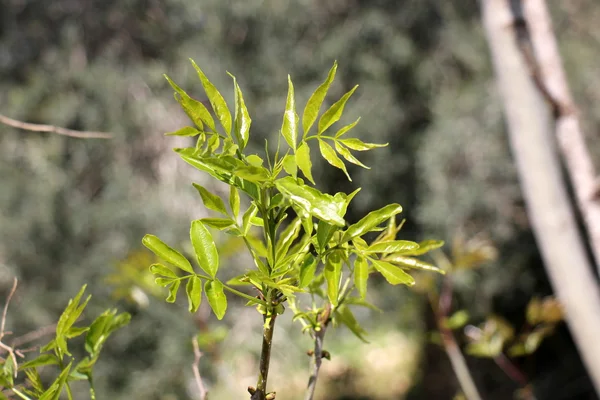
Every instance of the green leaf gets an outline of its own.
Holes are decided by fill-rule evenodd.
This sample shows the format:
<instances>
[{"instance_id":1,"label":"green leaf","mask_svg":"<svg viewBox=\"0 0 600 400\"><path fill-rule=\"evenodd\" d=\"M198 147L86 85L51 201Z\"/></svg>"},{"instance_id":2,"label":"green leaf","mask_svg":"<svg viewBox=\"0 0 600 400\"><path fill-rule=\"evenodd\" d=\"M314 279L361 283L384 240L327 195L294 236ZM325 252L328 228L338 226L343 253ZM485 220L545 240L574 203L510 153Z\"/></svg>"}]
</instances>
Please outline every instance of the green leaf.
<instances>
[{"instance_id":1,"label":"green leaf","mask_svg":"<svg viewBox=\"0 0 600 400\"><path fill-rule=\"evenodd\" d=\"M453 330L461 328L468 323L470 317L468 311L464 310L459 310L443 321L444 326L449 329Z\"/></svg>"},{"instance_id":2,"label":"green leaf","mask_svg":"<svg viewBox=\"0 0 600 400\"><path fill-rule=\"evenodd\" d=\"M172 278L157 277L156 279L155 277L155 283L160 286L162 287L166 287L170 285L176 279Z\"/></svg>"},{"instance_id":3,"label":"green leaf","mask_svg":"<svg viewBox=\"0 0 600 400\"><path fill-rule=\"evenodd\" d=\"M413 251L406 255L418 256L416 255L422 255L432 250L437 249L443 246L444 245L444 241L438 240L426 240L419 243L419 247Z\"/></svg>"},{"instance_id":4,"label":"green leaf","mask_svg":"<svg viewBox=\"0 0 600 400\"><path fill-rule=\"evenodd\" d=\"M240 208L240 198L239 193L235 186L230 186L230 190L229 203L231 210L235 218L237 218L239 214Z\"/></svg>"},{"instance_id":5,"label":"green leaf","mask_svg":"<svg viewBox=\"0 0 600 400\"><path fill-rule=\"evenodd\" d=\"M174 303L176 300L177 293L180 286L181 281L179 280L175 280L169 288L169 294L166 300L166 301L170 303Z\"/></svg>"},{"instance_id":6,"label":"green leaf","mask_svg":"<svg viewBox=\"0 0 600 400\"><path fill-rule=\"evenodd\" d=\"M335 136L336 139L342 136L352 129L357 125L361 118L359 117L357 120L352 123L345 126L338 130Z\"/></svg>"},{"instance_id":7,"label":"green leaf","mask_svg":"<svg viewBox=\"0 0 600 400\"><path fill-rule=\"evenodd\" d=\"M262 166L264 162L262 158L259 156L255 154L251 154L251 155L246 156L246 160L249 164L254 166L256 167L260 167Z\"/></svg>"},{"instance_id":8,"label":"green leaf","mask_svg":"<svg viewBox=\"0 0 600 400\"><path fill-rule=\"evenodd\" d=\"M253 201L248 209L247 209L242 218L242 232L245 237L248 233L251 225L251 219L256 216L258 210L255 203Z\"/></svg>"},{"instance_id":9,"label":"green leaf","mask_svg":"<svg viewBox=\"0 0 600 400\"><path fill-rule=\"evenodd\" d=\"M45 353L40 355L36 358L20 365L19 366L19 370L22 371L26 369L39 367L47 365L58 365L59 361L57 357L53 354L49 353Z\"/></svg>"},{"instance_id":10,"label":"green leaf","mask_svg":"<svg viewBox=\"0 0 600 400\"><path fill-rule=\"evenodd\" d=\"M372 262L375 269L380 272L389 283L393 285L404 284L410 286L414 285L415 282L413 277L408 274L403 270L387 262L371 259Z\"/></svg>"},{"instance_id":11,"label":"green leaf","mask_svg":"<svg viewBox=\"0 0 600 400\"><path fill-rule=\"evenodd\" d=\"M345 139L339 141L349 148L356 151L365 151L370 150L376 148L387 147L388 143L383 144L365 143L360 140L356 138L351 138Z\"/></svg>"},{"instance_id":12,"label":"green leaf","mask_svg":"<svg viewBox=\"0 0 600 400\"><path fill-rule=\"evenodd\" d=\"M353 181L352 180L347 171L345 165L341 159L337 155L332 147L327 143L319 138L319 147L321 154L326 161L333 166L342 170L346 175L349 181Z\"/></svg>"},{"instance_id":13,"label":"green leaf","mask_svg":"<svg viewBox=\"0 0 600 400\"><path fill-rule=\"evenodd\" d=\"M333 235L340 228L324 221L320 220L317 226L317 239L318 249L319 253L323 253L326 249L328 243Z\"/></svg>"},{"instance_id":14,"label":"green leaf","mask_svg":"<svg viewBox=\"0 0 600 400\"><path fill-rule=\"evenodd\" d=\"M228 136L230 136L231 128L231 114L223 97L213 84L208 79L201 69L196 64L191 58L190 60L196 70L210 102L214 112L216 115Z\"/></svg>"},{"instance_id":15,"label":"green leaf","mask_svg":"<svg viewBox=\"0 0 600 400\"><path fill-rule=\"evenodd\" d=\"M295 178L297 177L297 166L295 156L290 154L286 154L282 161L283 167L286 172L290 175Z\"/></svg>"},{"instance_id":16,"label":"green leaf","mask_svg":"<svg viewBox=\"0 0 600 400\"><path fill-rule=\"evenodd\" d=\"M200 221L205 225L222 231L227 229L230 228L235 225L235 221L231 219L227 218L202 218Z\"/></svg>"},{"instance_id":17,"label":"green leaf","mask_svg":"<svg viewBox=\"0 0 600 400\"><path fill-rule=\"evenodd\" d=\"M340 155L349 162L364 168L366 169L370 169L371 168L365 165L359 160L351 154L349 150L341 145L338 141L335 141L335 149Z\"/></svg>"},{"instance_id":18,"label":"green leaf","mask_svg":"<svg viewBox=\"0 0 600 400\"><path fill-rule=\"evenodd\" d=\"M385 261L393 263L403 268L419 269L437 272L445 275L445 271L429 263L413 258L404 256L401 252L400 254L393 254L384 258Z\"/></svg>"},{"instance_id":19,"label":"green leaf","mask_svg":"<svg viewBox=\"0 0 600 400\"><path fill-rule=\"evenodd\" d=\"M214 278L219 267L219 259L217 250L212 236L201 220L196 220L191 223L190 236L196 255L199 266L209 275Z\"/></svg>"},{"instance_id":20,"label":"green leaf","mask_svg":"<svg viewBox=\"0 0 600 400\"><path fill-rule=\"evenodd\" d=\"M297 217L286 228L279 236L276 247L276 258L280 259L286 256L290 247L292 243L298 236L300 232L301 224L301 219Z\"/></svg>"},{"instance_id":21,"label":"green leaf","mask_svg":"<svg viewBox=\"0 0 600 400\"><path fill-rule=\"evenodd\" d=\"M220 321L225 314L227 307L227 299L224 293L223 285L218 279L213 281L207 281L205 284L205 292L210 306L215 314Z\"/></svg>"},{"instance_id":22,"label":"green leaf","mask_svg":"<svg viewBox=\"0 0 600 400\"><path fill-rule=\"evenodd\" d=\"M304 137L305 137L316 120L323 102L331 84L334 80L337 68L337 62L335 62L330 70L326 79L314 92L309 99L305 107L302 120Z\"/></svg>"},{"instance_id":23,"label":"green leaf","mask_svg":"<svg viewBox=\"0 0 600 400\"><path fill-rule=\"evenodd\" d=\"M177 279L177 276L172 270L165 266L161 264L156 263L151 265L150 268L151 273L158 276L163 276L175 279Z\"/></svg>"},{"instance_id":24,"label":"green leaf","mask_svg":"<svg viewBox=\"0 0 600 400\"><path fill-rule=\"evenodd\" d=\"M203 125L207 125L215 133L216 129L214 121L207 108L200 102L192 98L169 78L168 76L164 75L170 84L180 97L176 97L176 98L190 119L201 129L203 129Z\"/></svg>"},{"instance_id":25,"label":"green leaf","mask_svg":"<svg viewBox=\"0 0 600 400\"><path fill-rule=\"evenodd\" d=\"M158 237L148 234L144 236L142 241L143 245L153 252L157 256L163 260L189 273L194 273L193 267L187 259L181 254L163 242Z\"/></svg>"},{"instance_id":26,"label":"green leaf","mask_svg":"<svg viewBox=\"0 0 600 400\"><path fill-rule=\"evenodd\" d=\"M354 282L357 289L362 300L366 298L367 287L367 283L369 272L369 266L367 260L364 258L359 256L356 260L354 266Z\"/></svg>"},{"instance_id":27,"label":"green leaf","mask_svg":"<svg viewBox=\"0 0 600 400\"><path fill-rule=\"evenodd\" d=\"M312 254L308 254L305 259L300 268L299 281L299 286L302 288L306 287L313 281L315 273L317 266L317 260Z\"/></svg>"},{"instance_id":28,"label":"green leaf","mask_svg":"<svg viewBox=\"0 0 600 400\"><path fill-rule=\"evenodd\" d=\"M59 400L62 390L65 384L70 373L70 371L73 361L71 361L61 372L54 382L52 383L47 391L43 393L39 400Z\"/></svg>"},{"instance_id":29,"label":"green leaf","mask_svg":"<svg viewBox=\"0 0 600 400\"><path fill-rule=\"evenodd\" d=\"M322 193L316 189L302 184L298 184L294 178L288 176L275 181L276 188L287 198L310 214L329 223L342 227L346 224L341 214L336 199L330 195Z\"/></svg>"},{"instance_id":30,"label":"green leaf","mask_svg":"<svg viewBox=\"0 0 600 400\"><path fill-rule=\"evenodd\" d=\"M87 285L83 285L79 292L74 298L70 300L67 306L61 315L57 324L56 330L57 342L59 346L64 353L69 354L64 337L78 319L85 308L91 297L92 296L88 296L81 306L80 303L81 299L85 291Z\"/></svg>"},{"instance_id":31,"label":"green leaf","mask_svg":"<svg viewBox=\"0 0 600 400\"><path fill-rule=\"evenodd\" d=\"M384 241L373 244L364 252L368 253L407 253L418 248L418 244L416 242L401 240L392 240L388 241Z\"/></svg>"},{"instance_id":32,"label":"green leaf","mask_svg":"<svg viewBox=\"0 0 600 400\"><path fill-rule=\"evenodd\" d=\"M345 94L324 113L319 120L318 127L318 134L320 135L328 128L334 123L338 121L342 114L347 101L358 87L356 84L350 91Z\"/></svg>"},{"instance_id":33,"label":"green leaf","mask_svg":"<svg viewBox=\"0 0 600 400\"><path fill-rule=\"evenodd\" d=\"M298 116L295 110L295 106L294 89L293 84L289 75L288 76L288 91L285 110L283 120L281 131L285 139L288 144L295 152L296 148L298 129Z\"/></svg>"},{"instance_id":34,"label":"green leaf","mask_svg":"<svg viewBox=\"0 0 600 400\"><path fill-rule=\"evenodd\" d=\"M337 309L335 313L337 317L337 319L349 328L351 332L355 334L359 339L366 343L370 343L365 339L366 332L359 324L349 308L343 305Z\"/></svg>"},{"instance_id":35,"label":"green leaf","mask_svg":"<svg viewBox=\"0 0 600 400\"><path fill-rule=\"evenodd\" d=\"M164 134L167 136L180 136L191 137L196 136L202 133L201 131L195 128L188 126L187 126L176 131Z\"/></svg>"},{"instance_id":36,"label":"green leaf","mask_svg":"<svg viewBox=\"0 0 600 400\"><path fill-rule=\"evenodd\" d=\"M329 299L333 306L337 306L338 302L339 286L341 277L342 265L342 260L341 256L338 251L335 251L330 254L327 257L323 274L327 282L327 294Z\"/></svg>"},{"instance_id":37,"label":"green leaf","mask_svg":"<svg viewBox=\"0 0 600 400\"><path fill-rule=\"evenodd\" d=\"M193 182L193 185L199 193L206 208L213 210L226 215L227 213L223 200L218 196L209 192L209 191L200 185Z\"/></svg>"},{"instance_id":38,"label":"green leaf","mask_svg":"<svg viewBox=\"0 0 600 400\"><path fill-rule=\"evenodd\" d=\"M188 279L186 286L186 292L188 300L189 306L189 311L193 313L197 311L201 303L202 287L202 282L198 276L194 275Z\"/></svg>"},{"instance_id":39,"label":"green leaf","mask_svg":"<svg viewBox=\"0 0 600 400\"><path fill-rule=\"evenodd\" d=\"M304 175L311 183L315 184L312 174L312 164L310 156L310 149L308 144L303 140L298 148L295 155L296 159L296 163L298 167Z\"/></svg>"},{"instance_id":40,"label":"green leaf","mask_svg":"<svg viewBox=\"0 0 600 400\"><path fill-rule=\"evenodd\" d=\"M235 175L240 178L253 182L259 183L264 182L270 179L269 172L265 167L259 167L251 165L244 165L246 166L241 166L235 169Z\"/></svg>"},{"instance_id":41,"label":"green leaf","mask_svg":"<svg viewBox=\"0 0 600 400\"><path fill-rule=\"evenodd\" d=\"M372 211L356 223L352 225L347 229L342 238L342 243L347 241L355 237L360 236L372 230L391 217L402 212L402 207L398 204L394 203L386 206L378 210Z\"/></svg>"},{"instance_id":42,"label":"green leaf","mask_svg":"<svg viewBox=\"0 0 600 400\"><path fill-rule=\"evenodd\" d=\"M240 88L235 77L230 74L234 82L235 98L234 102L235 106L234 132L237 139L240 150L242 150L246 147L248 140L250 127L252 122L250 117Z\"/></svg>"}]
</instances>

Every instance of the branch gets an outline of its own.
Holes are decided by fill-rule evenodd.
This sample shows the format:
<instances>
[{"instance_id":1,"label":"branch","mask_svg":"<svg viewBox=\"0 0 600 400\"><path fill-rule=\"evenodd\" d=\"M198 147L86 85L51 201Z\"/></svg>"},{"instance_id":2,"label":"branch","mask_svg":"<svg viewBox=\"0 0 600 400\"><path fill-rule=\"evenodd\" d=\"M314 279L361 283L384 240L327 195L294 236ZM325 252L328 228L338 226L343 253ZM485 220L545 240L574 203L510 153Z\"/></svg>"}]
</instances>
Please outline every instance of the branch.
<instances>
[{"instance_id":1,"label":"branch","mask_svg":"<svg viewBox=\"0 0 600 400\"><path fill-rule=\"evenodd\" d=\"M516 19L507 0L482 0L483 21L490 48L498 85L503 103L510 143L518 171L530 221L550 280L556 294L566 311L566 319L583 361L598 393L600 393L600 348L597 344L597 336L600 331L600 291L589 261L560 169L560 161L554 149L554 119L550 105L536 86L517 43Z\"/></svg>"},{"instance_id":2,"label":"branch","mask_svg":"<svg viewBox=\"0 0 600 400\"><path fill-rule=\"evenodd\" d=\"M264 317L262 350L261 350L258 381L256 389L249 386L248 390L251 395L251 400L273 400L275 397L275 393L267 393L267 383L269 368L271 353L273 333L275 325L275 322L277 315L272 309L267 309L267 313Z\"/></svg>"},{"instance_id":3,"label":"branch","mask_svg":"<svg viewBox=\"0 0 600 400\"><path fill-rule=\"evenodd\" d=\"M207 400L207 391L203 383L199 370L199 364L202 354L199 349L198 342L196 336L192 340L194 355L194 361L192 365L192 368L197 386L199 391L200 396L200 400Z\"/></svg>"},{"instance_id":4,"label":"branch","mask_svg":"<svg viewBox=\"0 0 600 400\"><path fill-rule=\"evenodd\" d=\"M16 356L15 352L13 348L3 343L2 340L6 334L5 329L6 318L9 304L16 290L18 281L17 278L14 278L13 285L7 297L3 311L2 318L0 324L0 348L8 352L12 360L13 365L14 369L14 376L17 376L18 369L18 365L16 360Z\"/></svg>"},{"instance_id":5,"label":"branch","mask_svg":"<svg viewBox=\"0 0 600 400\"><path fill-rule=\"evenodd\" d=\"M48 132L70 137L92 139L92 138L103 139L113 138L111 134L103 132L87 131L77 131L51 125L36 124L23 122L10 118L0 114L0 123L19 129L36 132Z\"/></svg>"},{"instance_id":6,"label":"branch","mask_svg":"<svg viewBox=\"0 0 600 400\"><path fill-rule=\"evenodd\" d=\"M544 0L529 0L523 2L523 15L531 44L533 52L540 90L546 95L547 99L557 111L555 115L556 122L555 133L557 137L560 150L572 183L575 194L587 231L590 241L590 246L600 273L600 182L586 144L584 134L581 128L577 107L573 101L565 75L552 27L551 19Z\"/></svg>"},{"instance_id":7,"label":"branch","mask_svg":"<svg viewBox=\"0 0 600 400\"><path fill-rule=\"evenodd\" d=\"M331 308L331 304L327 303L325 310L319 315L320 325L320 329L317 331L313 331L314 339L314 350L312 356L312 372L308 383L307 392L305 396L305 400L312 400L315 392L318 376L324 355L323 344L325 334L330 320Z\"/></svg>"}]
</instances>

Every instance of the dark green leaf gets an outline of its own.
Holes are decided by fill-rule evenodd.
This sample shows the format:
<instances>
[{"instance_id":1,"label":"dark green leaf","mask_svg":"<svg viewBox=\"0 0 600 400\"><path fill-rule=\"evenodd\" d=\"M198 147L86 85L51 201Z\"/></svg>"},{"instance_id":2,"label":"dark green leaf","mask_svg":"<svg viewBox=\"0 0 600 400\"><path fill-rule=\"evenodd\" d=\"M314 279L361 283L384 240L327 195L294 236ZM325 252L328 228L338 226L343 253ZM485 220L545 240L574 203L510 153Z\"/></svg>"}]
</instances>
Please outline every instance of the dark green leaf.
<instances>
[{"instance_id":1,"label":"dark green leaf","mask_svg":"<svg viewBox=\"0 0 600 400\"><path fill-rule=\"evenodd\" d=\"M231 114L223 97L213 84L208 79L201 69L196 64L191 58L190 60L196 70L210 102L214 112L228 135L230 135L231 129Z\"/></svg>"},{"instance_id":2,"label":"dark green leaf","mask_svg":"<svg viewBox=\"0 0 600 400\"><path fill-rule=\"evenodd\" d=\"M244 149L248 141L250 127L252 122L250 117L240 88L235 77L230 74L234 81L235 99L235 109L234 132L238 142L240 150Z\"/></svg>"},{"instance_id":3,"label":"dark green leaf","mask_svg":"<svg viewBox=\"0 0 600 400\"><path fill-rule=\"evenodd\" d=\"M319 147L321 154L326 161L333 166L337 168L342 170L346 175L349 181L353 181L352 180L347 171L345 165L341 159L337 155L334 149L327 143L323 140L319 139Z\"/></svg>"},{"instance_id":4,"label":"dark green leaf","mask_svg":"<svg viewBox=\"0 0 600 400\"><path fill-rule=\"evenodd\" d=\"M336 226L328 223L324 221L320 220L317 226L317 239L318 249L319 253L323 253L326 249L328 243L333 235L340 228Z\"/></svg>"},{"instance_id":5,"label":"dark green leaf","mask_svg":"<svg viewBox=\"0 0 600 400\"><path fill-rule=\"evenodd\" d=\"M342 114L347 101L354 92L358 87L357 85L345 94L324 113L319 120L318 127L318 134L320 135L328 128L334 123L338 121Z\"/></svg>"},{"instance_id":6,"label":"dark green leaf","mask_svg":"<svg viewBox=\"0 0 600 400\"><path fill-rule=\"evenodd\" d=\"M219 259L217 250L212 236L204 225L201 220L196 220L191 223L190 236L192 242L199 266L209 275L214 278L219 267Z\"/></svg>"},{"instance_id":7,"label":"dark green leaf","mask_svg":"<svg viewBox=\"0 0 600 400\"><path fill-rule=\"evenodd\" d=\"M357 236L361 236L366 233L372 230L391 217L402 212L402 207L396 203L385 206L378 210L372 211L356 223L350 226L344 234L341 242L345 242Z\"/></svg>"},{"instance_id":8,"label":"dark green leaf","mask_svg":"<svg viewBox=\"0 0 600 400\"><path fill-rule=\"evenodd\" d=\"M351 138L345 139L339 141L349 148L356 151L365 151L370 150L376 148L387 147L388 143L383 144L365 143L360 140L356 138Z\"/></svg>"},{"instance_id":9,"label":"dark green leaf","mask_svg":"<svg viewBox=\"0 0 600 400\"><path fill-rule=\"evenodd\" d=\"M202 133L202 132L195 128L187 126L176 131L164 134L167 136L180 136L191 137L196 136Z\"/></svg>"},{"instance_id":10,"label":"dark green leaf","mask_svg":"<svg viewBox=\"0 0 600 400\"><path fill-rule=\"evenodd\" d=\"M338 302L339 286L341 277L342 265L342 259L340 253L337 251L333 251L335 252L330 253L327 257L323 274L327 282L327 294L329 299L333 306L337 306Z\"/></svg>"},{"instance_id":11,"label":"dark green leaf","mask_svg":"<svg viewBox=\"0 0 600 400\"><path fill-rule=\"evenodd\" d=\"M290 147L295 151L296 147L298 130L298 116L295 109L294 87L290 77L288 74L288 91L285 110L283 120L281 131L286 141Z\"/></svg>"},{"instance_id":12,"label":"dark green leaf","mask_svg":"<svg viewBox=\"0 0 600 400\"><path fill-rule=\"evenodd\" d=\"M330 70L326 79L314 92L309 99L304 110L302 121L304 138L306 136L318 116L322 104L325 98L330 86L334 79L337 68L337 62L334 62L334 64Z\"/></svg>"},{"instance_id":13,"label":"dark green leaf","mask_svg":"<svg viewBox=\"0 0 600 400\"><path fill-rule=\"evenodd\" d=\"M142 241L143 245L153 252L157 256L167 262L189 273L195 273L189 261L181 254L163 242L158 237L148 234L144 236Z\"/></svg>"},{"instance_id":14,"label":"dark green leaf","mask_svg":"<svg viewBox=\"0 0 600 400\"><path fill-rule=\"evenodd\" d=\"M404 284L410 286L414 285L415 282L413 277L408 274L403 270L387 262L371 259L372 262L375 269L380 272L389 283L393 285Z\"/></svg>"},{"instance_id":15,"label":"dark green leaf","mask_svg":"<svg viewBox=\"0 0 600 400\"><path fill-rule=\"evenodd\" d=\"M193 183L193 185L199 193L206 208L219 212L223 214L227 214L224 203L220 197L216 195L211 193L206 189L199 184Z\"/></svg>"},{"instance_id":16,"label":"dark green leaf","mask_svg":"<svg viewBox=\"0 0 600 400\"><path fill-rule=\"evenodd\" d=\"M205 284L205 292L210 306L215 314L220 321L225 314L227 307L227 299L224 293L223 288L223 284L217 280L212 281L207 281Z\"/></svg>"},{"instance_id":17,"label":"dark green leaf","mask_svg":"<svg viewBox=\"0 0 600 400\"><path fill-rule=\"evenodd\" d=\"M315 184L314 180L312 176L312 164L310 156L310 149L308 145L305 141L302 141L295 154L296 159L296 163L298 167L304 175L311 183Z\"/></svg>"},{"instance_id":18,"label":"dark green leaf","mask_svg":"<svg viewBox=\"0 0 600 400\"><path fill-rule=\"evenodd\" d=\"M196 312L199 307L201 302L202 288L202 282L198 276L194 275L189 278L186 287L186 292L188 300L189 306L189 312Z\"/></svg>"},{"instance_id":19,"label":"dark green leaf","mask_svg":"<svg viewBox=\"0 0 600 400\"><path fill-rule=\"evenodd\" d=\"M299 286L303 288L308 286L312 281L314 279L314 275L317 267L317 260L312 254L308 254L305 259L300 268L299 281Z\"/></svg>"},{"instance_id":20,"label":"dark green leaf","mask_svg":"<svg viewBox=\"0 0 600 400\"><path fill-rule=\"evenodd\" d=\"M354 266L354 282L357 289L361 298L364 299L366 298L367 287L367 283L369 272L369 266L366 259L359 256L356 260Z\"/></svg>"}]
</instances>

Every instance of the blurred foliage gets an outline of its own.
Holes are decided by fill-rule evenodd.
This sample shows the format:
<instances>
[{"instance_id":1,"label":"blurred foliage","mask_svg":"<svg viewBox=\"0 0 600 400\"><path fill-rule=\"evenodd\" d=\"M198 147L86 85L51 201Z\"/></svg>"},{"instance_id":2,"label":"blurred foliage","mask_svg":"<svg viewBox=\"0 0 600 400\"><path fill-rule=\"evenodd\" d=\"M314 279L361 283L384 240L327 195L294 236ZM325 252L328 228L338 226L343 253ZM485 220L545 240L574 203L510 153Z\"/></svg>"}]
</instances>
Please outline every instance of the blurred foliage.
<instances>
[{"instance_id":1,"label":"blurred foliage","mask_svg":"<svg viewBox=\"0 0 600 400\"><path fill-rule=\"evenodd\" d=\"M406 235L447 238L460 228L468 238L482 231L496 244L499 259L487 268L470 272L456 284L456 305L476 319L493 312L519 326L531 296L551 293L530 231L503 130L502 116L475 1L443 2L408 0L259 1L183 0L56 0L49 4L27 0L5 0L0 19L0 109L3 114L25 121L112 132L117 136L111 141L84 141L0 127L0 290L8 291L14 275L24 283L12 317L16 334L52 323L61 312L65 296L88 282L99 303L88 305L93 313L113 304L110 287L101 283L119 261L135 250L144 232L152 231L168 242L185 242L188 220L207 217L196 204L191 179L219 194L223 187L206 185L192 169L181 165L159 133L174 131L186 122L161 74L187 78L179 84L198 94L200 87L186 60L192 56L219 87L230 82L225 69L240 77L247 103L266 111L252 121L257 140L249 145L260 151L277 130L285 103L285 76L292 74L299 102L304 102L335 59L343 66L331 91L335 99L360 82L347 114L363 116L358 134L372 142L391 143L387 149L361 160L373 168L366 176L361 169L349 167L355 185L364 188L347 214L352 222L368 211L396 201L408 209ZM149 297L149 307L125 306L134 314L130 325L105 346L106 364L97 365L97 387L109 399L191 398L191 348L180 345L199 330L195 321ZM599 7L591 0L576 2L550 1L565 64L595 156L600 156L597 59L600 48ZM574 347L564 329L557 327L557 334L545 340L528 369L539 398L594 398ZM203 358L201 369L217 398L240 398L227 387L233 381L245 382L257 359L246 343L254 342L260 326L233 312L219 327L243 327L246 335L229 335L222 344L223 353ZM370 300L388 312L385 318L368 310L356 317L412 335L424 331L423 306L417 297L380 286L370 292ZM411 381L425 382L410 393L417 398L449 398L456 392L451 373L444 373L443 355L426 345ZM486 399L505 399L513 393L487 364L471 359ZM342 174L314 163L315 181L330 191L349 191ZM306 351L307 342L296 348L275 348L276 365L290 369L284 360ZM251 260L236 254L225 269L232 272ZM347 364L352 371L361 371L361 360ZM179 148L190 144L186 138L177 139ZM397 311L397 303L413 305ZM334 390L321 398L335 398ZM158 336L168 326L169 335Z\"/></svg>"}]
</instances>

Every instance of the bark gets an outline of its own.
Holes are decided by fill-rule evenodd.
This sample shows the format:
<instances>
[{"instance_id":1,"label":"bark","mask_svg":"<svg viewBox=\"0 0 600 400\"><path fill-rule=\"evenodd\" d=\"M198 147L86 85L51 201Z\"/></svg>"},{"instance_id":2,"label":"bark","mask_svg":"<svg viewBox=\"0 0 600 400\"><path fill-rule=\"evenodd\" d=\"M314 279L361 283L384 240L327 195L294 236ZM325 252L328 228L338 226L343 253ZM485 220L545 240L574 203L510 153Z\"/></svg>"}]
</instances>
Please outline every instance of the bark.
<instances>
[{"instance_id":1,"label":"bark","mask_svg":"<svg viewBox=\"0 0 600 400\"><path fill-rule=\"evenodd\" d=\"M517 33L518 22L508 0L481 0L483 19L507 122L510 143L517 167L530 221L550 280L557 296L565 308L565 317L581 356L598 393L600 393L600 347L596 344L600 330L600 292L578 228L565 183L561 177L560 163L554 140L554 122L553 108L531 74L525 57L518 44ZM513 5L521 2L512 1Z\"/></svg>"},{"instance_id":2,"label":"bark","mask_svg":"<svg viewBox=\"0 0 600 400\"><path fill-rule=\"evenodd\" d=\"M589 153L579 119L579 114L569 89L552 26L550 15L543 0L528 0L523 3L523 14L528 30L539 73L540 81L548 97L556 112L556 134L560 151L565 163L589 237L590 246L595 259L596 267L600 269L600 201L598 179L592 159Z\"/></svg>"}]
</instances>

